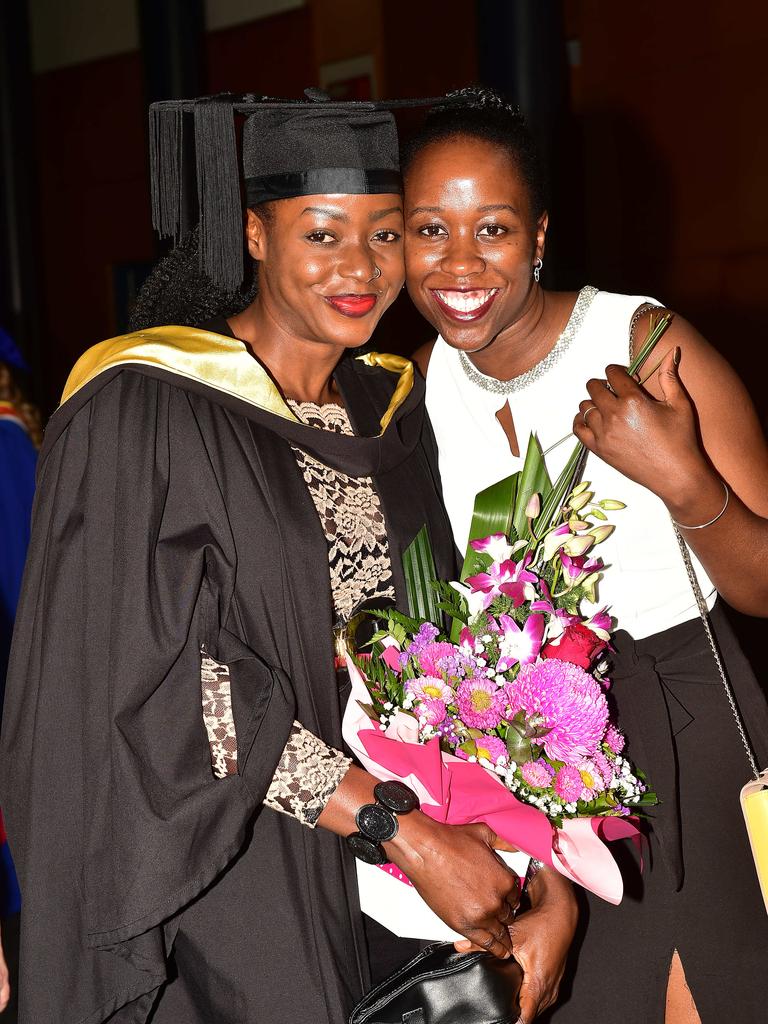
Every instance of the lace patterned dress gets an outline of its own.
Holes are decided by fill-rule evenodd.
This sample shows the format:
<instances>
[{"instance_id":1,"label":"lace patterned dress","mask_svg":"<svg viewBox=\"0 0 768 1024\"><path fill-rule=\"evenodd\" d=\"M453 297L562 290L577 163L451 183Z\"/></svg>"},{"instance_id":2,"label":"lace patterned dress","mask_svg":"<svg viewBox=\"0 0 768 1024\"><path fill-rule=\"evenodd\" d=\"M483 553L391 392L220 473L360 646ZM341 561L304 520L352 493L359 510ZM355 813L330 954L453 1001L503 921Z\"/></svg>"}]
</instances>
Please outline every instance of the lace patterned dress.
<instances>
[{"instance_id":1,"label":"lace patterned dress","mask_svg":"<svg viewBox=\"0 0 768 1024\"><path fill-rule=\"evenodd\" d=\"M362 601L395 597L385 522L377 493L370 479L348 476L325 465L294 446L295 457L316 508L327 541L331 590L336 621L345 624ZM312 828L350 766L350 759L295 722L265 800L268 807L292 816ZM203 652L201 670L203 713L210 746L213 775L222 778L237 772L237 739L234 731L229 670ZM293 412L303 422L314 427L352 435L353 431L346 411L341 405L288 402Z\"/></svg>"}]
</instances>

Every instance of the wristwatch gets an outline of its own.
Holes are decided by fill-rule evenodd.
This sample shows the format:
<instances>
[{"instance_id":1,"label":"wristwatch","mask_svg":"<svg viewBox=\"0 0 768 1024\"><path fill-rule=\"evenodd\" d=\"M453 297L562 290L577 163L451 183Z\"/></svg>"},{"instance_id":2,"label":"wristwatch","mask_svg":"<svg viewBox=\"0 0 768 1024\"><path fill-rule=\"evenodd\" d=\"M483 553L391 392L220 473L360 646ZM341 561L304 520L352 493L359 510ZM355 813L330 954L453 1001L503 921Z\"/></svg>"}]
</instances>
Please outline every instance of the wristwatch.
<instances>
[{"instance_id":1,"label":"wristwatch","mask_svg":"<svg viewBox=\"0 0 768 1024\"><path fill-rule=\"evenodd\" d=\"M357 811L355 819L358 830L346 837L347 844L355 856L368 864L385 864L388 859L381 844L395 838L399 829L398 817L419 808L419 801L415 793L405 784L395 781L379 782L375 787L373 794L376 802L363 805Z\"/></svg>"}]
</instances>

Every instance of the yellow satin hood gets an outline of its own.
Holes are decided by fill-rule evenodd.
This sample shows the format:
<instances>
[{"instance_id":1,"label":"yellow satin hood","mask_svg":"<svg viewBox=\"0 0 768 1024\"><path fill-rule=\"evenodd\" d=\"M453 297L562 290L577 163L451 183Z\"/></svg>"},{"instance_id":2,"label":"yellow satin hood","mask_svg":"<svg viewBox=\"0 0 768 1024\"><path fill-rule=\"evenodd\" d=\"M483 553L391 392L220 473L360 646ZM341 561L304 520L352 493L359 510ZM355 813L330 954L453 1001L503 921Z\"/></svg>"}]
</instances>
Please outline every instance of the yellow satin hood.
<instances>
[{"instance_id":1,"label":"yellow satin hood","mask_svg":"<svg viewBox=\"0 0 768 1024\"><path fill-rule=\"evenodd\" d=\"M174 326L163 326L119 336L94 345L76 363L67 380L61 399L62 405L99 374L118 365L145 365L167 370L248 402L262 409L291 421L298 422L268 374L241 340L197 328ZM399 374L399 379L387 409L380 422L382 435L412 388L414 373L413 364L401 356L370 352L358 357L365 365L376 366Z\"/></svg>"}]
</instances>

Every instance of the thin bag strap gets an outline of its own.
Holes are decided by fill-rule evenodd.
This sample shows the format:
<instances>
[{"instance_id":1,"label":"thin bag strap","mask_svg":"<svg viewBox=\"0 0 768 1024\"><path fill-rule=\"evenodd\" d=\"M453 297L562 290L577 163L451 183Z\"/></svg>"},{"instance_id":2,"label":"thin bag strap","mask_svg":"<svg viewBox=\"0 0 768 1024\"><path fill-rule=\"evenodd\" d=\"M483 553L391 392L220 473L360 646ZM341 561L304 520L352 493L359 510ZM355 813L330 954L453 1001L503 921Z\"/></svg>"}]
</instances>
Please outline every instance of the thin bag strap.
<instances>
[{"instance_id":1,"label":"thin bag strap","mask_svg":"<svg viewBox=\"0 0 768 1024\"><path fill-rule=\"evenodd\" d=\"M758 780L760 775L755 755L747 735L743 719L731 684L728 678L711 626L708 608L700 587L687 544L674 522L672 524L686 569L689 581L695 597L698 609L707 637L731 710L735 722L754 777Z\"/></svg>"},{"instance_id":2,"label":"thin bag strap","mask_svg":"<svg viewBox=\"0 0 768 1024\"><path fill-rule=\"evenodd\" d=\"M737 728L752 772L756 780L760 775L755 755L749 740L741 713L731 684L728 678L712 629L709 616L709 610L702 592L690 555L689 547L672 519L672 525L711 651ZM630 323L629 336L630 361L633 357L634 341L634 331L637 323L642 315L650 310L660 308L646 302L636 310Z\"/></svg>"}]
</instances>

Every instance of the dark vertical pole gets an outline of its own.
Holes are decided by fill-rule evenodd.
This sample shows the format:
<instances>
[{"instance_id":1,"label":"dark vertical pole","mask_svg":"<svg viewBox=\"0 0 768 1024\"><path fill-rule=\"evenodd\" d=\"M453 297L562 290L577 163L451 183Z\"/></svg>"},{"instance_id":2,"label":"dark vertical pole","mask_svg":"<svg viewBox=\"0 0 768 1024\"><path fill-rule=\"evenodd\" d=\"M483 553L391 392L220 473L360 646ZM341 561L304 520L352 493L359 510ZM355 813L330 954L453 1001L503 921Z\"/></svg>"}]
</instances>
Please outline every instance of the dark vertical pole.
<instances>
[{"instance_id":1,"label":"dark vertical pole","mask_svg":"<svg viewBox=\"0 0 768 1024\"><path fill-rule=\"evenodd\" d=\"M147 103L163 99L191 98L202 94L204 90L204 57L203 48L205 25L203 0L139 0L138 5Z\"/></svg>"},{"instance_id":2,"label":"dark vertical pole","mask_svg":"<svg viewBox=\"0 0 768 1024\"><path fill-rule=\"evenodd\" d=\"M32 371L31 390L36 401L41 397L40 358L41 329L38 312L39 294L37 275L36 244L39 237L34 149L33 87L27 3L0 3L0 321L13 337L23 352Z\"/></svg>"},{"instance_id":3,"label":"dark vertical pole","mask_svg":"<svg viewBox=\"0 0 768 1024\"><path fill-rule=\"evenodd\" d=\"M205 91L204 35L205 29L204 0L139 0L140 35L144 69L146 107L156 100L191 98L202 95ZM196 217L194 170L194 159L185 159L184 164L185 179L183 189L187 209L186 224L194 224ZM185 133L185 145L191 148L191 131ZM158 254L168 246L158 244Z\"/></svg>"},{"instance_id":4,"label":"dark vertical pole","mask_svg":"<svg viewBox=\"0 0 768 1024\"><path fill-rule=\"evenodd\" d=\"M480 76L483 83L501 91L520 106L537 141L547 180L551 214L558 211L568 159L567 146L568 91L567 56L561 0L477 0L479 63ZM544 274L547 284L561 284L558 236L556 231L549 234Z\"/></svg>"}]
</instances>

